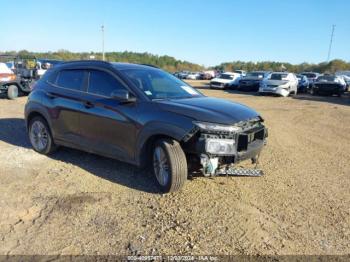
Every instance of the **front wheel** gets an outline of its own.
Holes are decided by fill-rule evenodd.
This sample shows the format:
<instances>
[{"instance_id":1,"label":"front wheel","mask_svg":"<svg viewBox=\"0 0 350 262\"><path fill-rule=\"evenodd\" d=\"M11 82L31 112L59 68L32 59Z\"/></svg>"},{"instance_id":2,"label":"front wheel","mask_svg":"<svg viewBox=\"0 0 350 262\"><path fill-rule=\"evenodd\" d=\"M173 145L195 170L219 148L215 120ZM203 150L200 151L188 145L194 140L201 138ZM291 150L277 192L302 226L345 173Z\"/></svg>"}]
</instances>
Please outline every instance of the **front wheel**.
<instances>
[{"instance_id":1,"label":"front wheel","mask_svg":"<svg viewBox=\"0 0 350 262\"><path fill-rule=\"evenodd\" d=\"M7 94L8 99L13 100L17 98L18 96L19 90L18 92L18 87L15 85L10 85L9 87L8 85Z\"/></svg>"},{"instance_id":2,"label":"front wheel","mask_svg":"<svg viewBox=\"0 0 350 262\"><path fill-rule=\"evenodd\" d=\"M310 90L310 94L314 96L318 94L317 93L314 89L315 88L311 88Z\"/></svg>"},{"instance_id":3,"label":"front wheel","mask_svg":"<svg viewBox=\"0 0 350 262\"><path fill-rule=\"evenodd\" d=\"M166 193L171 192L178 191L184 184L187 179L187 173L188 173L186 157L179 143L172 139L159 139L155 144L153 152L153 167L154 173L161 191Z\"/></svg>"},{"instance_id":4,"label":"front wheel","mask_svg":"<svg viewBox=\"0 0 350 262\"><path fill-rule=\"evenodd\" d=\"M39 117L35 117L30 121L28 130L29 132L29 138L33 149L39 153L47 155L51 153L56 150L56 145L55 145L49 128L47 123L42 117L38 116Z\"/></svg>"}]
</instances>

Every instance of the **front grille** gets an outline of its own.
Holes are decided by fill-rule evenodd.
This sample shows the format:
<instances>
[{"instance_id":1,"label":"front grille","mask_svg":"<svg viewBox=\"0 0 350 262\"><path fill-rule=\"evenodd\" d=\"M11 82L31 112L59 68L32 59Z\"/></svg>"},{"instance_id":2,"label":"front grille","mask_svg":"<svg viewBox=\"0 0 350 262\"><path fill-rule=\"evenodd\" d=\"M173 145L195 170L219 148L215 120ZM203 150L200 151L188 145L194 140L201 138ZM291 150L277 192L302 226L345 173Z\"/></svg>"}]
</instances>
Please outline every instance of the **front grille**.
<instances>
[{"instance_id":1,"label":"front grille","mask_svg":"<svg viewBox=\"0 0 350 262\"><path fill-rule=\"evenodd\" d=\"M252 81L241 81L240 84L245 85L249 85L250 86L255 85L259 85L260 84L259 81L255 81L251 80Z\"/></svg>"},{"instance_id":2,"label":"front grille","mask_svg":"<svg viewBox=\"0 0 350 262\"><path fill-rule=\"evenodd\" d=\"M212 85L218 86L222 86L223 84L219 82L214 82L216 81L209 83Z\"/></svg>"},{"instance_id":3,"label":"front grille","mask_svg":"<svg viewBox=\"0 0 350 262\"><path fill-rule=\"evenodd\" d=\"M316 84L316 86L320 89L318 90L330 91L337 90L341 87L339 85L331 84Z\"/></svg>"}]
</instances>

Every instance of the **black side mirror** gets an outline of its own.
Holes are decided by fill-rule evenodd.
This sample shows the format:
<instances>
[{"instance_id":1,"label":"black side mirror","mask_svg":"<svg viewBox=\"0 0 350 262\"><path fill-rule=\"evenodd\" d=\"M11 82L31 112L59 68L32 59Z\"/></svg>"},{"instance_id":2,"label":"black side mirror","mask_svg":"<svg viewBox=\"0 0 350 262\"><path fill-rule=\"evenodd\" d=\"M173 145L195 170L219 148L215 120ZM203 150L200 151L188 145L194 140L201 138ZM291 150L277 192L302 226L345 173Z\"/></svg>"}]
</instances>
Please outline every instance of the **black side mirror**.
<instances>
[{"instance_id":1,"label":"black side mirror","mask_svg":"<svg viewBox=\"0 0 350 262\"><path fill-rule=\"evenodd\" d=\"M127 90L116 90L112 92L111 95L112 98L122 102L125 103L132 102L136 102L136 97L130 94L131 93Z\"/></svg>"}]
</instances>

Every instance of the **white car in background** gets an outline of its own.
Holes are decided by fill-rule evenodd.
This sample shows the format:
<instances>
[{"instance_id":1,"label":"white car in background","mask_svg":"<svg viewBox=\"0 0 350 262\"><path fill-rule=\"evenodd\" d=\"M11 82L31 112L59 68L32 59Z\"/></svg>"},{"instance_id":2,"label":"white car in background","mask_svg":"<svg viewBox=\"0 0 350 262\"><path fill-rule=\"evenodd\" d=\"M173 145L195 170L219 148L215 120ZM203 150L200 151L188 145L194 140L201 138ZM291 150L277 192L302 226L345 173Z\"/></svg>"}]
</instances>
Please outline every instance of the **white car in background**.
<instances>
[{"instance_id":1,"label":"white car in background","mask_svg":"<svg viewBox=\"0 0 350 262\"><path fill-rule=\"evenodd\" d=\"M210 88L214 88L225 89L236 87L239 85L239 81L241 78L241 74L236 73L232 72L226 72L219 75L219 76L211 80L210 84Z\"/></svg>"},{"instance_id":2,"label":"white car in background","mask_svg":"<svg viewBox=\"0 0 350 262\"><path fill-rule=\"evenodd\" d=\"M200 73L198 72L192 72L188 74L186 78L186 79L191 80L196 80L200 79Z\"/></svg>"},{"instance_id":3,"label":"white car in background","mask_svg":"<svg viewBox=\"0 0 350 262\"><path fill-rule=\"evenodd\" d=\"M262 94L266 93L269 94L274 94L286 97L292 94L296 95L297 94L298 84L298 80L295 74L286 72L273 72L267 77L263 80L259 88L259 93Z\"/></svg>"},{"instance_id":4,"label":"white car in background","mask_svg":"<svg viewBox=\"0 0 350 262\"><path fill-rule=\"evenodd\" d=\"M247 72L243 70L234 70L234 72L240 74L242 76L246 76Z\"/></svg>"}]
</instances>

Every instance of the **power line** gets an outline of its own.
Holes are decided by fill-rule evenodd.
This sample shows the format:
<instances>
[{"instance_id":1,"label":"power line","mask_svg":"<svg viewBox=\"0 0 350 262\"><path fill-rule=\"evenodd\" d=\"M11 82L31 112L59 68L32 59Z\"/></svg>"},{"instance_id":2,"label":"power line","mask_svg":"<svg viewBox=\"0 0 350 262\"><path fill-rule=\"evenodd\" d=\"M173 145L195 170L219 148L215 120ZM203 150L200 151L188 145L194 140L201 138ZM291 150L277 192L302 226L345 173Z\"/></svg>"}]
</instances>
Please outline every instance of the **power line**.
<instances>
[{"instance_id":1,"label":"power line","mask_svg":"<svg viewBox=\"0 0 350 262\"><path fill-rule=\"evenodd\" d=\"M330 59L331 51L333 40L334 33L336 25L332 25L332 30L330 42L329 47L327 59L327 63L328 63Z\"/></svg>"}]
</instances>

